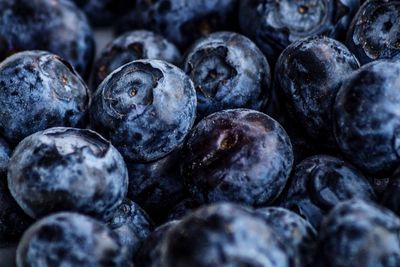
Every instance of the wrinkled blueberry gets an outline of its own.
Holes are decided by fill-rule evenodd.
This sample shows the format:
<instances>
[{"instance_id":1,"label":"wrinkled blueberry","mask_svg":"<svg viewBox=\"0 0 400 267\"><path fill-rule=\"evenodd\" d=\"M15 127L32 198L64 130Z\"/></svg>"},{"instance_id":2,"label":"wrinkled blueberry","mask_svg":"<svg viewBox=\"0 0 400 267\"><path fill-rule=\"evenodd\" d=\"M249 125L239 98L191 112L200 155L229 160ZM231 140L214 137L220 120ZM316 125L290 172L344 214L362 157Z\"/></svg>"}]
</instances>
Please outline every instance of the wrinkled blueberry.
<instances>
[{"instance_id":1,"label":"wrinkled blueberry","mask_svg":"<svg viewBox=\"0 0 400 267\"><path fill-rule=\"evenodd\" d=\"M102 83L94 95L90 110L91 123L93 127L111 141L126 159L133 161L148 162L162 158L175 149L184 139L194 122L196 109L196 93L192 82L186 74L176 67L166 62L157 60L138 60L127 64L110 74Z\"/></svg>"},{"instance_id":2,"label":"wrinkled blueberry","mask_svg":"<svg viewBox=\"0 0 400 267\"><path fill-rule=\"evenodd\" d=\"M142 243L150 234L153 230L154 226L150 218L145 211L141 209L138 205L129 199L125 199L123 203L119 206L117 210L113 215L113 216L108 223L108 225L119 237L123 246L125 246L128 252L132 259L140 247Z\"/></svg>"},{"instance_id":3,"label":"wrinkled blueberry","mask_svg":"<svg viewBox=\"0 0 400 267\"><path fill-rule=\"evenodd\" d=\"M166 221L180 220L181 219L195 209L201 206L200 205L200 204L192 199L193 198L187 198L183 200L170 210L166 219Z\"/></svg>"},{"instance_id":4,"label":"wrinkled blueberry","mask_svg":"<svg viewBox=\"0 0 400 267\"><path fill-rule=\"evenodd\" d=\"M8 58L0 64L0 132L10 142L15 145L25 137L38 131L46 129L54 126L79 126L84 118L88 103L88 90L85 84L68 63L57 56L43 51L28 51L18 53Z\"/></svg>"},{"instance_id":5,"label":"wrinkled blueberry","mask_svg":"<svg viewBox=\"0 0 400 267\"><path fill-rule=\"evenodd\" d=\"M237 205L224 203L226 204L217 204L201 208L185 218L168 231L167 235L163 242L162 247L163 252L162 259L165 267L181 267L194 266L198 267L215 266L219 266L274 267L278 267L293 266L293 255L288 247L280 238L276 232L259 217L253 214L253 211L249 210Z\"/></svg>"},{"instance_id":6,"label":"wrinkled blueberry","mask_svg":"<svg viewBox=\"0 0 400 267\"><path fill-rule=\"evenodd\" d=\"M283 128L272 118L260 112L244 109L234 109L215 113L205 118L196 126L188 137L185 150L184 167L184 183L194 199L200 203L205 203L221 201L231 201L258 206L267 204L273 201L282 191L291 170L293 159L292 149L289 138Z\"/></svg>"},{"instance_id":7,"label":"wrinkled blueberry","mask_svg":"<svg viewBox=\"0 0 400 267\"><path fill-rule=\"evenodd\" d=\"M89 217L75 213L65 212L55 214L44 218L32 225L24 234L19 244L17 251L17 267L52 267L56 266L71 267L124 267L129 266L126 252L117 235L109 229L103 224Z\"/></svg>"},{"instance_id":8,"label":"wrinkled blueberry","mask_svg":"<svg viewBox=\"0 0 400 267\"><path fill-rule=\"evenodd\" d=\"M350 73L359 67L359 63L352 53L342 44L335 40L325 37L309 37L295 42L287 47L280 56L275 67L276 82L288 110L292 115L294 121L304 129L310 137L317 140L322 144L327 145L329 142L329 147L336 148L336 142L333 134L332 123L332 109L337 92L340 88L341 84Z\"/></svg>"},{"instance_id":9,"label":"wrinkled blueberry","mask_svg":"<svg viewBox=\"0 0 400 267\"><path fill-rule=\"evenodd\" d=\"M338 93L334 107L334 129L337 142L341 150L348 160L370 175L383 177L391 175L400 162L400 84L399 80L400 72L400 63L395 63L384 61L377 61L362 67L351 75L349 79L344 82Z\"/></svg>"},{"instance_id":10,"label":"wrinkled blueberry","mask_svg":"<svg viewBox=\"0 0 400 267\"><path fill-rule=\"evenodd\" d=\"M76 211L104 219L109 218L122 202L126 194L128 186L128 176L125 164L122 157L110 143L93 131L71 128L55 127L32 135L26 138L17 146L10 160L8 171L8 183L11 193L23 210L33 218L37 218L58 211Z\"/></svg>"},{"instance_id":11,"label":"wrinkled blueberry","mask_svg":"<svg viewBox=\"0 0 400 267\"><path fill-rule=\"evenodd\" d=\"M256 214L260 215L264 219L266 223L274 229L299 256L296 259L296 266L312 266L314 259L314 252L317 233L315 229L311 225L311 224L295 213L283 208L275 207L269 207L267 208L261 208L256 210Z\"/></svg>"},{"instance_id":12,"label":"wrinkled blueberry","mask_svg":"<svg viewBox=\"0 0 400 267\"><path fill-rule=\"evenodd\" d=\"M375 200L376 197L372 187L362 173L346 162L338 158L324 155L318 155L307 158L295 167L286 189L279 201L280 205L292 210L304 217L318 230L322 219L335 205L342 201L353 198L358 198L370 200Z\"/></svg>"},{"instance_id":13,"label":"wrinkled blueberry","mask_svg":"<svg viewBox=\"0 0 400 267\"><path fill-rule=\"evenodd\" d=\"M362 200L348 200L337 205L327 217L322 226L318 239L318 258L322 266L327 267L395 267L400 266L400 243L399 239L400 223L400 219L387 209Z\"/></svg>"},{"instance_id":14,"label":"wrinkled blueberry","mask_svg":"<svg viewBox=\"0 0 400 267\"><path fill-rule=\"evenodd\" d=\"M46 50L58 55L70 62L78 72L85 77L89 74L91 64L94 54L94 40L92 31L83 12L78 9L73 3L67 0L2 0L0 3L0 61L17 52L25 50Z\"/></svg>"},{"instance_id":15,"label":"wrinkled blueberry","mask_svg":"<svg viewBox=\"0 0 400 267\"><path fill-rule=\"evenodd\" d=\"M153 1L139 1L132 13L120 22L117 31L122 32L130 30L134 28L144 28L156 31L180 46L182 48L186 48L199 38L213 32L221 30L234 30L236 23L237 0L155 0Z\"/></svg>"},{"instance_id":16,"label":"wrinkled blueberry","mask_svg":"<svg viewBox=\"0 0 400 267\"><path fill-rule=\"evenodd\" d=\"M240 25L242 32L251 37L266 55L272 66L282 50L292 42L302 38L317 35L324 35L335 38L340 38L344 33L350 23L350 21L359 6L359 0L298 0L294 1L290 0L283 0L279 1L271 0L249 0L245 1L241 1L239 16Z\"/></svg>"},{"instance_id":17,"label":"wrinkled blueberry","mask_svg":"<svg viewBox=\"0 0 400 267\"><path fill-rule=\"evenodd\" d=\"M212 113L222 110L232 108L247 108L260 110L269 98L271 88L270 84L271 76L268 62L266 58L251 40L239 34L230 32L218 32L209 35L196 43L188 52L184 64L184 70L190 76L194 83L197 93L197 115L198 119L202 118Z\"/></svg>"},{"instance_id":18,"label":"wrinkled blueberry","mask_svg":"<svg viewBox=\"0 0 400 267\"><path fill-rule=\"evenodd\" d=\"M362 64L364 64L379 59L400 59L400 26L399 22L400 12L400 1L372 0L364 4L358 11L351 24L347 38L347 45L351 51L355 54Z\"/></svg>"},{"instance_id":19,"label":"wrinkled blueberry","mask_svg":"<svg viewBox=\"0 0 400 267\"><path fill-rule=\"evenodd\" d=\"M125 64L138 59L157 59L164 60L171 63L176 64L180 61L180 53L175 46L175 45L168 41L162 36L149 31L139 30L136 31L128 32L118 37L106 46L97 60L94 66L92 81L92 90L94 91L105 78L113 71Z\"/></svg>"}]
</instances>

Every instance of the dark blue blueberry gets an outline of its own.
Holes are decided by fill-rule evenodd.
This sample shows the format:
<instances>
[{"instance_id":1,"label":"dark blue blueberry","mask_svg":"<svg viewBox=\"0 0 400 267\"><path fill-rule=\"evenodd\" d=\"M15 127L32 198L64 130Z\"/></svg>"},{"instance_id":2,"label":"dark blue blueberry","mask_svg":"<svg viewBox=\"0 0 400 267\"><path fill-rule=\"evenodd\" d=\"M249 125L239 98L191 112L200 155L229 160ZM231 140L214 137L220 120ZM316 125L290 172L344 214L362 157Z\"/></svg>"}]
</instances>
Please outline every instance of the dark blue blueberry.
<instances>
[{"instance_id":1,"label":"dark blue blueberry","mask_svg":"<svg viewBox=\"0 0 400 267\"><path fill-rule=\"evenodd\" d=\"M104 219L109 219L125 197L128 187L128 176L125 164L121 155L109 142L93 131L70 128L57 127L36 133L26 138L17 146L10 160L8 171L8 183L11 193L23 210L33 218L37 218L58 211L76 211Z\"/></svg>"},{"instance_id":2,"label":"dark blue blueberry","mask_svg":"<svg viewBox=\"0 0 400 267\"><path fill-rule=\"evenodd\" d=\"M125 199L124 201L118 208L111 219L109 220L108 225L119 237L123 246L127 249L128 253L132 259L140 247L142 243L150 234L153 230L154 226L150 218L145 211L141 209L138 205L129 199Z\"/></svg>"},{"instance_id":3,"label":"dark blue blueberry","mask_svg":"<svg viewBox=\"0 0 400 267\"><path fill-rule=\"evenodd\" d=\"M221 30L232 30L236 29L236 24L237 0L159 0L149 1L139 0L136 7L130 14L120 22L117 31L124 32L133 29L145 28L157 32L161 34L178 45L182 48L186 48L199 38L213 32Z\"/></svg>"},{"instance_id":4,"label":"dark blue blueberry","mask_svg":"<svg viewBox=\"0 0 400 267\"><path fill-rule=\"evenodd\" d=\"M45 50L58 55L70 62L74 67L83 77L87 77L89 73L94 54L94 43L93 34L84 13L77 8L71 1L65 0L2 0L0 3L0 61L17 52L25 50Z\"/></svg>"},{"instance_id":5,"label":"dark blue blueberry","mask_svg":"<svg viewBox=\"0 0 400 267\"><path fill-rule=\"evenodd\" d=\"M282 237L286 244L292 247L297 256L295 266L312 266L314 259L315 241L316 243L317 234L316 230L312 227L310 223L295 213L283 208L277 207L269 207L267 208L261 208L256 210L256 214L261 216L269 226L270 226Z\"/></svg>"},{"instance_id":6,"label":"dark blue blueberry","mask_svg":"<svg viewBox=\"0 0 400 267\"><path fill-rule=\"evenodd\" d=\"M90 114L92 127L101 133L112 142L127 160L143 162L149 162L162 158L179 146L194 123L196 108L196 93L192 81L184 72L171 64L163 61L147 59L134 61L123 66L112 73L103 81L94 95L90 109Z\"/></svg>"},{"instance_id":7,"label":"dark blue blueberry","mask_svg":"<svg viewBox=\"0 0 400 267\"><path fill-rule=\"evenodd\" d=\"M320 266L329 267L395 267L400 266L400 242L399 238L400 226L400 219L387 209L362 200L348 200L337 205L327 217L324 221L318 237L318 249L317 253Z\"/></svg>"},{"instance_id":8,"label":"dark blue blueberry","mask_svg":"<svg viewBox=\"0 0 400 267\"><path fill-rule=\"evenodd\" d=\"M242 32L251 37L266 55L272 65L273 65L282 50L296 40L315 35L324 35L335 38L341 38L347 29L351 19L359 6L359 0L283 0L279 1L271 0L247 0L241 2L239 15L240 25Z\"/></svg>"},{"instance_id":9,"label":"dark blue blueberry","mask_svg":"<svg viewBox=\"0 0 400 267\"><path fill-rule=\"evenodd\" d=\"M14 145L30 134L55 126L69 126L73 127L80 126L85 116L89 99L87 87L71 66L59 57L44 51L24 51L16 54L8 58L0 64L0 133Z\"/></svg>"},{"instance_id":10,"label":"dark blue blueberry","mask_svg":"<svg viewBox=\"0 0 400 267\"><path fill-rule=\"evenodd\" d=\"M352 53L341 43L332 39L325 37L310 37L295 42L288 46L280 56L276 64L275 74L276 84L280 91L279 93L283 95L282 99L287 109L291 113L294 122L303 128L310 138L317 140L323 145L335 150L337 145L334 136L332 126L333 115L332 110L336 95L346 77L359 67L359 63Z\"/></svg>"},{"instance_id":11,"label":"dark blue blueberry","mask_svg":"<svg viewBox=\"0 0 400 267\"><path fill-rule=\"evenodd\" d=\"M376 196L372 187L362 173L346 162L338 158L322 155L318 155L307 158L295 167L286 189L279 201L281 205L294 211L306 219L318 230L322 219L335 205L342 201L353 198L357 198L371 200L375 200Z\"/></svg>"},{"instance_id":12,"label":"dark blue blueberry","mask_svg":"<svg viewBox=\"0 0 400 267\"><path fill-rule=\"evenodd\" d=\"M184 70L190 76L194 83L197 93L197 117L200 119L212 113L222 110L232 108L248 108L256 110L260 110L267 102L270 96L271 84L271 76L268 62L266 58L251 40L239 34L231 32L216 32L198 41L188 52L184 64Z\"/></svg>"},{"instance_id":13,"label":"dark blue blueberry","mask_svg":"<svg viewBox=\"0 0 400 267\"><path fill-rule=\"evenodd\" d=\"M168 217L167 215L166 221L180 220L181 219L195 209L201 206L198 202L195 201L191 198L186 198L180 202L168 212Z\"/></svg>"},{"instance_id":14,"label":"dark blue blueberry","mask_svg":"<svg viewBox=\"0 0 400 267\"><path fill-rule=\"evenodd\" d=\"M92 81L92 91L96 90L100 83L113 71L125 64L138 59L160 59L175 64L179 63L181 56L175 45L170 42L160 35L154 33L149 31L139 30L136 31L128 32L118 37L106 46L101 53L94 66Z\"/></svg>"},{"instance_id":15,"label":"dark blue blueberry","mask_svg":"<svg viewBox=\"0 0 400 267\"><path fill-rule=\"evenodd\" d=\"M44 218L37 222L28 229L23 236L19 244L17 251L17 267L53 267L57 266L70 267L126 267L130 266L129 261L125 250L117 235L100 222L86 216L75 213L66 212L62 213L57 213Z\"/></svg>"},{"instance_id":16,"label":"dark blue blueberry","mask_svg":"<svg viewBox=\"0 0 400 267\"><path fill-rule=\"evenodd\" d=\"M388 180L388 184L387 184L385 189L384 189L381 201L381 204L390 209L394 212L399 216L400 216L400 168L398 168L394 173Z\"/></svg>"},{"instance_id":17,"label":"dark blue blueberry","mask_svg":"<svg viewBox=\"0 0 400 267\"><path fill-rule=\"evenodd\" d=\"M184 167L185 185L194 199L200 203L209 203L221 201L232 201L257 206L268 204L278 197L285 185L292 167L293 159L292 147L288 136L280 124L267 115L256 111L244 109L234 109L215 113L205 118L196 126L188 137L185 149Z\"/></svg>"},{"instance_id":18,"label":"dark blue blueberry","mask_svg":"<svg viewBox=\"0 0 400 267\"><path fill-rule=\"evenodd\" d=\"M379 59L400 59L400 25L399 21L400 13L400 1L376 0L371 0L363 4L354 18L348 31L347 41L347 45L351 51L355 54L362 64L364 64Z\"/></svg>"},{"instance_id":19,"label":"dark blue blueberry","mask_svg":"<svg viewBox=\"0 0 400 267\"><path fill-rule=\"evenodd\" d=\"M252 211L237 205L224 203L226 204L217 204L201 208L185 218L168 231L167 235L163 242L162 247L163 252L162 257L163 263L165 267L185 267L189 266L204 267L214 266L255 267L283 267L294 266L293 255L288 245L283 242L274 230Z\"/></svg>"},{"instance_id":20,"label":"dark blue blueberry","mask_svg":"<svg viewBox=\"0 0 400 267\"><path fill-rule=\"evenodd\" d=\"M341 150L348 160L370 175L380 177L386 177L392 174L400 162L400 84L399 80L400 72L400 63L395 63L384 61L377 61L362 67L351 75L349 79L344 82L337 96L334 108L334 129L337 142Z\"/></svg>"}]
</instances>

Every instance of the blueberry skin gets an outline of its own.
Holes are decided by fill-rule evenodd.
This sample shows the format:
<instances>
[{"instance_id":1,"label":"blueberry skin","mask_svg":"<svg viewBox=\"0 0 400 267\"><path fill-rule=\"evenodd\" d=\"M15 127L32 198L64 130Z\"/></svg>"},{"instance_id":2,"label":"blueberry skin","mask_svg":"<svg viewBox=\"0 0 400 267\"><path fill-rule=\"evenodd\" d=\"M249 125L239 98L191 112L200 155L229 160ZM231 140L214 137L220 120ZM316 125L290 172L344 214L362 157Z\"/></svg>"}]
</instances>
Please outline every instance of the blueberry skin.
<instances>
[{"instance_id":1,"label":"blueberry skin","mask_svg":"<svg viewBox=\"0 0 400 267\"><path fill-rule=\"evenodd\" d=\"M362 64L365 64L372 61L380 59L400 59L400 46L398 41L400 34L400 26L398 22L398 19L400 15L400 1L372 0L363 4L355 16L348 31L347 39L346 43L348 47L357 57Z\"/></svg>"},{"instance_id":2,"label":"blueberry skin","mask_svg":"<svg viewBox=\"0 0 400 267\"><path fill-rule=\"evenodd\" d=\"M166 219L166 221L180 220L181 219L185 216L192 212L195 209L201 206L198 202L195 201L191 198L186 198L180 202L174 207L170 210Z\"/></svg>"},{"instance_id":3,"label":"blueberry skin","mask_svg":"<svg viewBox=\"0 0 400 267\"><path fill-rule=\"evenodd\" d=\"M90 108L91 126L110 140L127 160L144 163L157 160L167 155L181 144L194 122L196 109L196 94L192 81L184 72L171 64L163 61L147 59L130 62L111 73L102 83L94 95Z\"/></svg>"},{"instance_id":4,"label":"blueberry skin","mask_svg":"<svg viewBox=\"0 0 400 267\"><path fill-rule=\"evenodd\" d=\"M273 65L282 50L290 44L295 41L309 36L322 35L328 36L336 39L341 37L347 29L351 19L359 7L359 0L316 0L300 1L284 0L280 1L270 0L249 0L247 1L241 1L239 16L240 25L242 32L249 36L261 49Z\"/></svg>"},{"instance_id":5,"label":"blueberry skin","mask_svg":"<svg viewBox=\"0 0 400 267\"><path fill-rule=\"evenodd\" d=\"M109 220L108 225L119 237L123 246L127 249L129 255L133 260L133 257L141 246L142 243L151 233L153 231L154 225L150 218L142 208L138 205L129 199L125 199L113 215L113 217Z\"/></svg>"},{"instance_id":6,"label":"blueberry skin","mask_svg":"<svg viewBox=\"0 0 400 267\"><path fill-rule=\"evenodd\" d=\"M184 63L184 70L191 78L194 83L197 93L197 117L200 119L212 113L226 109L237 108L248 108L256 110L260 110L268 101L271 89L271 77L269 65L267 59L253 42L245 36L231 32L218 32L211 34L195 43L193 47L188 51Z\"/></svg>"},{"instance_id":7,"label":"blueberry skin","mask_svg":"<svg viewBox=\"0 0 400 267\"><path fill-rule=\"evenodd\" d=\"M400 162L400 115L398 111L400 110L400 86L398 79L400 72L400 63L389 62L385 61L378 61L365 65L351 75L343 84L337 95L334 107L334 129L337 142L342 152L348 159L351 162L370 175L383 177L391 175Z\"/></svg>"},{"instance_id":8,"label":"blueberry skin","mask_svg":"<svg viewBox=\"0 0 400 267\"><path fill-rule=\"evenodd\" d=\"M65 0L4 0L0 2L0 61L17 52L25 50L46 50L58 55L71 63L80 75L86 78L89 73L94 54L94 36L84 13L77 8L71 1Z\"/></svg>"},{"instance_id":9,"label":"blueberry skin","mask_svg":"<svg viewBox=\"0 0 400 267\"><path fill-rule=\"evenodd\" d=\"M11 193L18 203L27 214L34 218L38 218L57 211L75 211L102 219L107 220L122 202L126 194L128 186L128 176L125 164L122 157L110 143L93 131L72 128L56 127L32 135L26 138L17 146L10 160L8 171L8 183Z\"/></svg>"},{"instance_id":10,"label":"blueberry skin","mask_svg":"<svg viewBox=\"0 0 400 267\"><path fill-rule=\"evenodd\" d=\"M297 122L311 138L319 140L322 143L329 143L330 147L335 148L337 145L334 137L332 123L333 117L332 110L336 95L346 77L355 70L359 68L359 63L355 57L344 45L337 41L326 37L309 37L309 38L298 40L287 47L280 56L276 64L275 77L277 86L284 96L284 100L287 108Z\"/></svg>"},{"instance_id":11,"label":"blueberry skin","mask_svg":"<svg viewBox=\"0 0 400 267\"><path fill-rule=\"evenodd\" d=\"M277 207L268 207L266 208L261 208L256 210L256 214L265 220L265 222L275 230L295 252L298 256L296 259L296 266L312 266L314 261L314 253L317 234L316 230L312 227L310 223L295 213L283 208Z\"/></svg>"},{"instance_id":12,"label":"blueberry skin","mask_svg":"<svg viewBox=\"0 0 400 267\"><path fill-rule=\"evenodd\" d=\"M226 203L203 207L186 217L171 229L164 240L162 246L163 253L161 258L165 267L178 267L189 266L204 267L208 266L235 267L243 266L252 267L280 267L293 266L293 255L290 249L280 238L274 230L270 227L260 218L252 213L253 211L237 205Z\"/></svg>"},{"instance_id":13,"label":"blueberry skin","mask_svg":"<svg viewBox=\"0 0 400 267\"><path fill-rule=\"evenodd\" d=\"M394 267L400 265L400 244L398 235L400 230L400 219L387 209L362 200L348 200L337 205L333 211L325 219L318 237L318 251L320 266L329 267Z\"/></svg>"},{"instance_id":14,"label":"blueberry skin","mask_svg":"<svg viewBox=\"0 0 400 267\"><path fill-rule=\"evenodd\" d=\"M340 202L348 199L355 198L370 200L376 200L376 196L372 187L362 173L346 162L338 158L324 155L316 155L306 159L295 167L286 188L279 201L279 205L294 211L306 219L312 224L314 228L319 229L323 216L327 214L330 210Z\"/></svg>"},{"instance_id":15,"label":"blueberry skin","mask_svg":"<svg viewBox=\"0 0 400 267\"><path fill-rule=\"evenodd\" d=\"M0 204L0 248L8 246L16 243L26 229L28 228L32 221L22 210L15 201L11 195L8 188L7 179L7 169L9 161L9 157L11 150L8 145L4 140L0 138Z\"/></svg>"},{"instance_id":16,"label":"blueberry skin","mask_svg":"<svg viewBox=\"0 0 400 267\"><path fill-rule=\"evenodd\" d=\"M156 161L148 163L135 163L127 162L127 166L129 175L129 184L127 196L131 199L136 202L147 211L154 220L158 222L164 219L168 211L174 207L177 203L185 198L186 194L183 184L180 167L182 159L182 152L180 148L178 148L165 157Z\"/></svg>"},{"instance_id":17,"label":"blueberry skin","mask_svg":"<svg viewBox=\"0 0 400 267\"><path fill-rule=\"evenodd\" d=\"M399 217L400 213L400 194L399 196L400 188L400 168L397 168L397 169L392 176L388 180L386 187L383 192L381 202L382 205L388 208L398 215Z\"/></svg>"},{"instance_id":18,"label":"blueberry skin","mask_svg":"<svg viewBox=\"0 0 400 267\"><path fill-rule=\"evenodd\" d=\"M183 50L190 46L196 40L212 32L223 30L236 30L236 24L237 0L163 0L147 1L139 0L134 10L120 22L117 28L117 32L121 33L136 28L136 29L145 28L161 34L179 46Z\"/></svg>"},{"instance_id":19,"label":"blueberry skin","mask_svg":"<svg viewBox=\"0 0 400 267\"><path fill-rule=\"evenodd\" d=\"M174 220L164 224L156 228L148 237L144 242L136 255L134 263L135 263L135 267L163 267L161 260L162 250L162 243L170 229L177 225L179 221Z\"/></svg>"},{"instance_id":20,"label":"blueberry skin","mask_svg":"<svg viewBox=\"0 0 400 267\"><path fill-rule=\"evenodd\" d=\"M177 64L180 60L181 56L179 51L174 44L170 42L160 35L154 33L149 31L141 30L128 32L118 37L108 44L102 51L94 66L92 81L92 90L94 91L105 78L113 71L125 64L138 59L157 59L164 60L173 64Z\"/></svg>"},{"instance_id":21,"label":"blueberry skin","mask_svg":"<svg viewBox=\"0 0 400 267\"><path fill-rule=\"evenodd\" d=\"M68 63L56 55L43 51L24 51L16 54L8 58L0 64L0 132L12 145L16 145L20 141L27 136L41 130L56 126L69 126L73 127L80 126L85 118L88 102L89 101L88 90L86 86L79 76Z\"/></svg>"},{"instance_id":22,"label":"blueberry skin","mask_svg":"<svg viewBox=\"0 0 400 267\"><path fill-rule=\"evenodd\" d=\"M35 266L48 267L56 266L71 267L124 267L129 266L126 252L117 235L100 222L92 218L76 213L65 212L54 214L44 218L32 225L24 234L19 244L17 251L17 267L31 267Z\"/></svg>"},{"instance_id":23,"label":"blueberry skin","mask_svg":"<svg viewBox=\"0 0 400 267\"><path fill-rule=\"evenodd\" d=\"M293 159L292 147L289 138L284 129L273 119L264 113L246 109L234 109L215 113L205 118L195 127L188 137L185 150L184 167L184 183L194 200L200 203L209 203L221 201L232 201L254 206L266 205L272 202L282 191L291 170Z\"/></svg>"}]
</instances>

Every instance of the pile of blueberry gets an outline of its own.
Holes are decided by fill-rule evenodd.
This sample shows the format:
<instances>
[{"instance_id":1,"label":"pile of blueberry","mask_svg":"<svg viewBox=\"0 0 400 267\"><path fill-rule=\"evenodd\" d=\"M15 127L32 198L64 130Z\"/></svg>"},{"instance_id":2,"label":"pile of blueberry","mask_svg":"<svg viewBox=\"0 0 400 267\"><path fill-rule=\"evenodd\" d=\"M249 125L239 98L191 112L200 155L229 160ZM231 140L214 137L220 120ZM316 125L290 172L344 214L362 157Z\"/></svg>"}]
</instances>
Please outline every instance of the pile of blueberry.
<instances>
[{"instance_id":1,"label":"pile of blueberry","mask_svg":"<svg viewBox=\"0 0 400 267\"><path fill-rule=\"evenodd\" d=\"M0 0L0 267L370 267L400 267L400 1L391 0ZM111 28L116 37L96 56L93 30L102 27ZM9 257L10 248L17 248Z\"/></svg>"}]
</instances>

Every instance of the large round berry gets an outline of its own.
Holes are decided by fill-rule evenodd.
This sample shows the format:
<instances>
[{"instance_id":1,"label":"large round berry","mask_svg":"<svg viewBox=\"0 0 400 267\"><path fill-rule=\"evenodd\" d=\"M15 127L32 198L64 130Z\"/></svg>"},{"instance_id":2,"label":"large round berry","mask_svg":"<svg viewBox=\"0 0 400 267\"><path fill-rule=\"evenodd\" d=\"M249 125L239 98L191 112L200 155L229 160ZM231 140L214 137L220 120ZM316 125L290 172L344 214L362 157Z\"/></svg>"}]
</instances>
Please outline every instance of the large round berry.
<instances>
[{"instance_id":1,"label":"large round berry","mask_svg":"<svg viewBox=\"0 0 400 267\"><path fill-rule=\"evenodd\" d=\"M197 107L197 114L198 118L202 118L212 113L222 110L232 108L247 108L260 110L270 97L270 82L271 77L270 72L269 65L266 58L251 40L237 33L225 32L217 32L209 35L203 39L199 40L188 52L184 64L184 70L190 76L194 83L197 93L198 106Z\"/></svg>"},{"instance_id":2,"label":"large round berry","mask_svg":"<svg viewBox=\"0 0 400 267\"><path fill-rule=\"evenodd\" d=\"M185 152L184 165L185 185L195 199L201 203L214 202L224 200L259 206L272 202L282 191L291 170L293 159L292 147L289 138L283 128L272 118L260 112L244 109L235 109L215 113L205 118L196 126L188 137Z\"/></svg>"},{"instance_id":3,"label":"large round berry","mask_svg":"<svg viewBox=\"0 0 400 267\"><path fill-rule=\"evenodd\" d=\"M36 50L36 49L49 51L58 55L70 62L81 75L85 76L89 74L91 64L94 54L94 41L92 32L84 13L78 9L72 1L66 0L5 0L0 2L0 61L14 53L25 50Z\"/></svg>"},{"instance_id":4,"label":"large round berry","mask_svg":"<svg viewBox=\"0 0 400 267\"><path fill-rule=\"evenodd\" d=\"M66 212L55 214L44 218L37 222L28 229L23 236L19 244L17 251L17 267L52 267L56 266L75 267L125 267L130 266L127 254L117 235L109 229L103 224L89 217L75 213Z\"/></svg>"},{"instance_id":5,"label":"large round berry","mask_svg":"<svg viewBox=\"0 0 400 267\"><path fill-rule=\"evenodd\" d=\"M105 219L109 218L122 202L126 194L128 186L128 176L125 164L121 155L109 142L93 131L58 127L36 133L24 139L16 148L10 160L8 171L8 183L11 193L23 210L32 217L37 218L58 211L75 211Z\"/></svg>"},{"instance_id":6,"label":"large round berry","mask_svg":"<svg viewBox=\"0 0 400 267\"><path fill-rule=\"evenodd\" d=\"M386 175L391 175L396 167L400 164L400 84L399 80L400 72L400 63L384 61L377 61L364 66L352 74L349 79L344 82L337 96L334 108L334 129L338 145L345 156L362 170L372 175L384 177Z\"/></svg>"},{"instance_id":7,"label":"large round berry","mask_svg":"<svg viewBox=\"0 0 400 267\"><path fill-rule=\"evenodd\" d=\"M80 125L84 117L89 100L87 87L71 66L59 57L44 51L27 51L18 53L8 58L0 64L0 131L2 135L12 143L16 144L25 137L36 132L55 126L69 126L74 127Z\"/></svg>"},{"instance_id":8,"label":"large round berry","mask_svg":"<svg viewBox=\"0 0 400 267\"><path fill-rule=\"evenodd\" d=\"M196 94L192 81L182 70L166 62L157 60L138 60L127 64L114 71L104 80L94 95L90 110L91 123L93 127L111 141L127 160L147 162L159 159L165 156L178 146L184 139L194 122L196 109Z\"/></svg>"}]
</instances>

